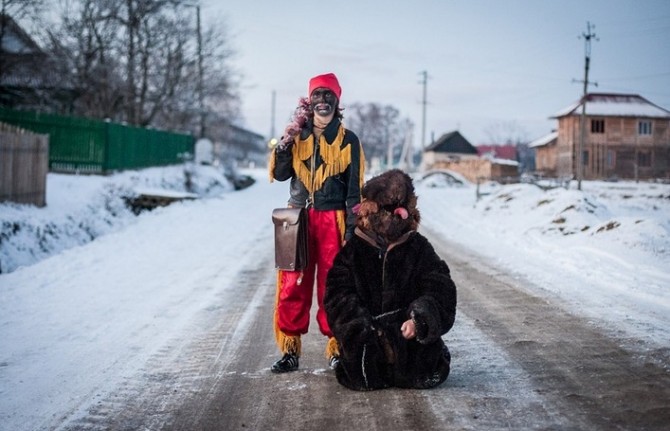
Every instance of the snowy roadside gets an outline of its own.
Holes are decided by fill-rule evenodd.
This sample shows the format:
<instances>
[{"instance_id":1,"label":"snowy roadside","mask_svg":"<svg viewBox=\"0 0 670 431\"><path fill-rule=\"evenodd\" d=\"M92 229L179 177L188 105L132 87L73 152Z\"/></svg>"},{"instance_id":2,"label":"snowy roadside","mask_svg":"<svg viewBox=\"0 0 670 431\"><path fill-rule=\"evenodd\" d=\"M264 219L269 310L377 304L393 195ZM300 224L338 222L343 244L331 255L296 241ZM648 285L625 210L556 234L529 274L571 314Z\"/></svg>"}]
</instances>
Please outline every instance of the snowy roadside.
<instances>
[{"instance_id":1,"label":"snowy roadside","mask_svg":"<svg viewBox=\"0 0 670 431\"><path fill-rule=\"evenodd\" d=\"M588 317L617 337L628 339L644 350L646 342L658 347L667 347L670 334L670 186L666 184L623 182L584 182L582 191L559 188L544 192L534 185L522 184L493 187L492 193L477 201L473 187L455 188L437 188L419 184L418 191L424 224L448 239L463 245L497 263L499 267L528 279L541 290L533 294L561 300L569 311Z\"/></svg>"},{"instance_id":2,"label":"snowy roadside","mask_svg":"<svg viewBox=\"0 0 670 431\"><path fill-rule=\"evenodd\" d=\"M224 301L240 287L231 285L239 270L262 251L271 249L271 209L285 202L285 184L270 184L205 199L177 203L142 214L120 228L82 246L74 247L0 277L0 429L42 429L46 423L90 403L98 396L108 393L134 376L147 360L174 337L189 339L185 333L193 319L217 301Z\"/></svg>"},{"instance_id":3,"label":"snowy roadside","mask_svg":"<svg viewBox=\"0 0 670 431\"><path fill-rule=\"evenodd\" d=\"M75 246L82 245L104 235L115 232L135 222L135 216L124 200L149 190L160 190L164 193L187 193L184 166L171 166L137 171L127 171L109 176L85 175L47 174L47 206L43 208L9 203L0 203L0 274L11 272L22 266L29 266L43 259ZM216 196L233 188L220 169L201 165L194 172L191 191L201 197Z\"/></svg>"}]
</instances>

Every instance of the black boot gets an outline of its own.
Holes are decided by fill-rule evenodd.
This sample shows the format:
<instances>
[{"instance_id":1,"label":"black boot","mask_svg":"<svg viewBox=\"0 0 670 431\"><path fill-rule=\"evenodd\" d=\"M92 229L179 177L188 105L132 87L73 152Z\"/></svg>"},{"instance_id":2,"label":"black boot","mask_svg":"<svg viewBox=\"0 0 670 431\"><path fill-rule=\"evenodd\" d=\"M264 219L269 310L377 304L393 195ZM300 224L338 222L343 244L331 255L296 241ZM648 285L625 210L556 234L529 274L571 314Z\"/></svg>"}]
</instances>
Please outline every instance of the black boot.
<instances>
[{"instance_id":1,"label":"black boot","mask_svg":"<svg viewBox=\"0 0 670 431\"><path fill-rule=\"evenodd\" d=\"M283 373L297 370L299 366L299 360L297 355L290 353L286 353L283 357L274 363L271 368L271 371L275 373Z\"/></svg>"}]
</instances>

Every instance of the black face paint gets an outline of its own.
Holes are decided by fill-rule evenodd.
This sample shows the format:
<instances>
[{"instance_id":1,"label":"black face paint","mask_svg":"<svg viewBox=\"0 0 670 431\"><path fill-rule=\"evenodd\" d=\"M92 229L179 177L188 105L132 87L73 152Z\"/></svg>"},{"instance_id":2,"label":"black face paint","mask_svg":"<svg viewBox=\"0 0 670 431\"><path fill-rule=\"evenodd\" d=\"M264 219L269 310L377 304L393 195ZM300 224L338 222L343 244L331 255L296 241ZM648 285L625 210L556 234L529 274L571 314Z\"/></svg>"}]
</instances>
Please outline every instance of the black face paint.
<instances>
[{"instance_id":1,"label":"black face paint","mask_svg":"<svg viewBox=\"0 0 670 431\"><path fill-rule=\"evenodd\" d=\"M310 99L310 104L314 113L319 116L326 117L333 113L337 104L337 98L331 90L324 88L317 88L312 93Z\"/></svg>"}]
</instances>

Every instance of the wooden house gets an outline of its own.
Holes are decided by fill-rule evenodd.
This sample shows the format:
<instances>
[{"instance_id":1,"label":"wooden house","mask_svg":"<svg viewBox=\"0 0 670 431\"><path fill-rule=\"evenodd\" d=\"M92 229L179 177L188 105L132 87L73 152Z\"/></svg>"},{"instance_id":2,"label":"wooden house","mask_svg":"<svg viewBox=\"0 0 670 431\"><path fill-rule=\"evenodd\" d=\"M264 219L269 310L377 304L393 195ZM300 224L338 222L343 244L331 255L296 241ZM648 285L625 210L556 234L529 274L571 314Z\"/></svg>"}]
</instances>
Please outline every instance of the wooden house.
<instances>
[{"instance_id":1,"label":"wooden house","mask_svg":"<svg viewBox=\"0 0 670 431\"><path fill-rule=\"evenodd\" d=\"M61 68L58 60L44 51L22 27L8 15L0 14L0 106L16 109L44 111L59 113L67 113L71 111L73 102L77 94L67 75L58 72Z\"/></svg>"},{"instance_id":2,"label":"wooden house","mask_svg":"<svg viewBox=\"0 0 670 431\"><path fill-rule=\"evenodd\" d=\"M423 152L422 165L429 169L439 164L467 160L478 159L478 154L477 149L465 138L457 130L444 134L438 139L430 144Z\"/></svg>"},{"instance_id":3,"label":"wooden house","mask_svg":"<svg viewBox=\"0 0 670 431\"><path fill-rule=\"evenodd\" d=\"M558 131L554 131L546 135L531 142L528 147L533 149L535 152L535 171L543 176L552 177L557 177L557 153L556 148L558 137Z\"/></svg>"},{"instance_id":4,"label":"wooden house","mask_svg":"<svg viewBox=\"0 0 670 431\"><path fill-rule=\"evenodd\" d=\"M476 182L482 179L491 179L498 180L518 176L518 165L517 161L498 159L488 156L479 156L477 149L456 130L443 135L424 150L422 161L422 170L447 169L459 173L472 182Z\"/></svg>"},{"instance_id":5,"label":"wooden house","mask_svg":"<svg viewBox=\"0 0 670 431\"><path fill-rule=\"evenodd\" d=\"M590 93L578 102L562 110L554 116L558 121L558 133L555 148L555 170L557 176L576 176L578 167L576 158L580 147L581 131L580 122L583 102L585 105L584 139L582 157L584 169L583 179L603 179L624 178L633 179L670 178L670 111L656 105L636 94L614 94Z\"/></svg>"}]
</instances>

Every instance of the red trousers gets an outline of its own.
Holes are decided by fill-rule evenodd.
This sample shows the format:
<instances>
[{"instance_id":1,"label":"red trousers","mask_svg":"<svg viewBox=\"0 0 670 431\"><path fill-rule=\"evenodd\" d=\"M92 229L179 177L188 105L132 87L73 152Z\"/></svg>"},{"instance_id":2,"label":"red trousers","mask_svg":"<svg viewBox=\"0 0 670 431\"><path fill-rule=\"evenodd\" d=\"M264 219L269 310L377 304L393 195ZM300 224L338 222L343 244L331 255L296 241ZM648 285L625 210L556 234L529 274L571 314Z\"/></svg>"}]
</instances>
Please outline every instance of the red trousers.
<instances>
[{"instance_id":1,"label":"red trousers","mask_svg":"<svg viewBox=\"0 0 670 431\"><path fill-rule=\"evenodd\" d=\"M280 271L276 313L277 325L284 334L291 336L296 336L308 333L310 317L310 311L314 293L313 289L316 281L318 308L316 317L321 332L328 337L332 337L323 306L323 299L326 287L326 278L335 257L341 248L342 236L337 219L337 210L320 211L310 208L308 214L309 262L307 267L302 271Z\"/></svg>"}]
</instances>

